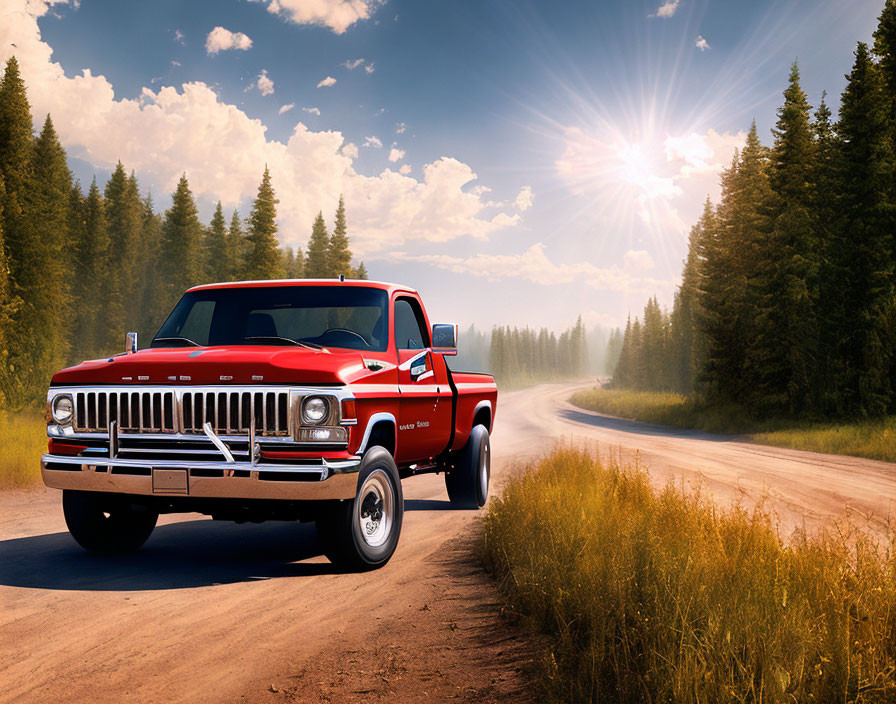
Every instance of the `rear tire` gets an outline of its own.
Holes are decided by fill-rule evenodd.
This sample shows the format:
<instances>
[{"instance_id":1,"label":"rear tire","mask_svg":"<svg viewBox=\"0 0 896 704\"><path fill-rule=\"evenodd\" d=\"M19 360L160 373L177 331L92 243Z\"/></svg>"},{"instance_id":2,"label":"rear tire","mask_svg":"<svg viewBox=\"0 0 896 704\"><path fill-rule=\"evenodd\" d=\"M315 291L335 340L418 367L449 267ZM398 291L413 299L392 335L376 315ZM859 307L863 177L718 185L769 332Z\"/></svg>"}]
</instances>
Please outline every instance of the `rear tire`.
<instances>
[{"instance_id":1,"label":"rear tire","mask_svg":"<svg viewBox=\"0 0 896 704\"><path fill-rule=\"evenodd\" d=\"M90 552L110 554L134 552L146 542L155 527L159 514L145 506L131 503L123 497L100 493L67 490L63 491L63 512L69 532L79 545Z\"/></svg>"},{"instance_id":2,"label":"rear tire","mask_svg":"<svg viewBox=\"0 0 896 704\"><path fill-rule=\"evenodd\" d=\"M472 430L466 444L458 454L454 468L447 473L445 477L447 491L451 503L458 508L477 509L485 505L488 496L490 477L490 442L487 427L477 424Z\"/></svg>"},{"instance_id":3,"label":"rear tire","mask_svg":"<svg viewBox=\"0 0 896 704\"><path fill-rule=\"evenodd\" d=\"M392 456L385 448L377 446L367 451L362 459L358 479L358 490L355 499L342 501L333 506L326 508L316 521L319 538L324 549L324 553L332 563L341 569L352 571L364 571L378 568L386 564L393 554L397 546L403 521L403 495L398 471Z\"/></svg>"}]
</instances>

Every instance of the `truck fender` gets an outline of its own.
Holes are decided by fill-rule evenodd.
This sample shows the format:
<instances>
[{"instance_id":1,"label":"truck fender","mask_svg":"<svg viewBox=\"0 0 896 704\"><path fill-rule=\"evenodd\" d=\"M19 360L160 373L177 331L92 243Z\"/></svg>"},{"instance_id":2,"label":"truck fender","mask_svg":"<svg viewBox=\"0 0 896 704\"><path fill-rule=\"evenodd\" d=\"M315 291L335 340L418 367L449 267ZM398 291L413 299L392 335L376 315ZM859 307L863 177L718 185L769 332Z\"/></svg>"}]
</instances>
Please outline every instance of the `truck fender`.
<instances>
[{"instance_id":1,"label":"truck fender","mask_svg":"<svg viewBox=\"0 0 896 704\"><path fill-rule=\"evenodd\" d=\"M357 455L363 455L369 447L382 446L394 456L396 447L396 420L393 414L386 412L379 412L371 415L368 421L362 440L357 451Z\"/></svg>"},{"instance_id":2,"label":"truck fender","mask_svg":"<svg viewBox=\"0 0 896 704\"><path fill-rule=\"evenodd\" d=\"M475 406L472 427L479 425L483 425L491 433L492 417L492 405L490 400L482 400Z\"/></svg>"}]
</instances>

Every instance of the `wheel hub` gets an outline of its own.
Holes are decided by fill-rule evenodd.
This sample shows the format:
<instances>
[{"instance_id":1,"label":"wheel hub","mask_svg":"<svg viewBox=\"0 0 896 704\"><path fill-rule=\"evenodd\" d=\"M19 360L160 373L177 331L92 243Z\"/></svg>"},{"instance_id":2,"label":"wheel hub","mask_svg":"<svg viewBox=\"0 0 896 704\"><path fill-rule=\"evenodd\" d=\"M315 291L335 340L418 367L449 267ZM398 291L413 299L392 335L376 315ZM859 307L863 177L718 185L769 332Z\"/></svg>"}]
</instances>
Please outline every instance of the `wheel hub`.
<instances>
[{"instance_id":1,"label":"wheel hub","mask_svg":"<svg viewBox=\"0 0 896 704\"><path fill-rule=\"evenodd\" d=\"M357 515L361 538L371 547L379 547L387 541L391 533L395 506L393 487L385 472L380 469L376 469L366 478L359 495Z\"/></svg>"}]
</instances>

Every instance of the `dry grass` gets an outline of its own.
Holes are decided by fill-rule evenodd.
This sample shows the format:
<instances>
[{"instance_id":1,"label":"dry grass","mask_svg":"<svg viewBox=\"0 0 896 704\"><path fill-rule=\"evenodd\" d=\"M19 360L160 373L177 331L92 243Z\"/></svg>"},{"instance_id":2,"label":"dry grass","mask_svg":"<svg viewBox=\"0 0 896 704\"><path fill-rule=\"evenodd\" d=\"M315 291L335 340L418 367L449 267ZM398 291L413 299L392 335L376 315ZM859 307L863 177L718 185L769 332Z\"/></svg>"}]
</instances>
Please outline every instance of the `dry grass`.
<instances>
[{"instance_id":1,"label":"dry grass","mask_svg":"<svg viewBox=\"0 0 896 704\"><path fill-rule=\"evenodd\" d=\"M46 423L42 415L34 410L8 415L0 411L0 489L31 486L40 480L40 456L47 450Z\"/></svg>"},{"instance_id":2,"label":"dry grass","mask_svg":"<svg viewBox=\"0 0 896 704\"><path fill-rule=\"evenodd\" d=\"M736 507L721 511L704 497L674 489L654 490L643 470L606 465L587 453L568 449L554 453L511 482L485 518L484 554L514 610L551 639L554 648L544 660L544 699L559 702L793 703L798 702L896 702L896 559L858 531L812 536L796 535L785 544L765 513Z\"/></svg>"},{"instance_id":3,"label":"dry grass","mask_svg":"<svg viewBox=\"0 0 896 704\"><path fill-rule=\"evenodd\" d=\"M698 429L716 433L747 434L753 440L763 444L825 453L849 455L892 462L896 462L896 416L852 422L829 423L775 419L758 420L750 417L741 409L734 407L708 407L689 397L673 393L625 391L596 388L575 393L570 401L580 407L620 417L668 426Z\"/></svg>"}]
</instances>

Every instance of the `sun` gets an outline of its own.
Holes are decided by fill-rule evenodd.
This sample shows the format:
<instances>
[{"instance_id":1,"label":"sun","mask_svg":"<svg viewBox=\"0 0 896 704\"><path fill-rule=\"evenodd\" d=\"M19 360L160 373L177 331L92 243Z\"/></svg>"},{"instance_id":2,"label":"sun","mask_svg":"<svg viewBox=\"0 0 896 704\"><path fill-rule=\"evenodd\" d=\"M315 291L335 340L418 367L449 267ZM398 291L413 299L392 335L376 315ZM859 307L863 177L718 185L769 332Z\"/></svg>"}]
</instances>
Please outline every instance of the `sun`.
<instances>
[{"instance_id":1,"label":"sun","mask_svg":"<svg viewBox=\"0 0 896 704\"><path fill-rule=\"evenodd\" d=\"M647 152L642 144L633 144L624 142L616 147L616 156L619 162L617 166L618 176L621 180L647 192L657 177L655 166L651 157Z\"/></svg>"}]
</instances>

